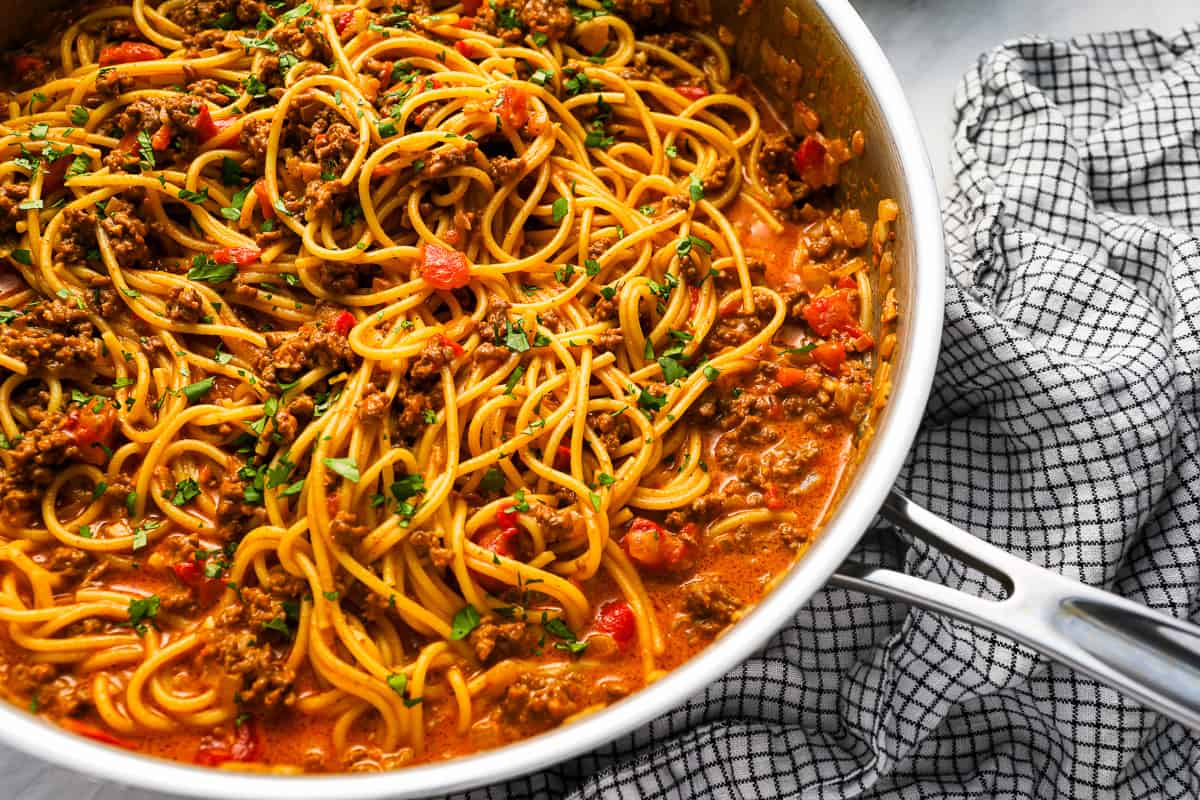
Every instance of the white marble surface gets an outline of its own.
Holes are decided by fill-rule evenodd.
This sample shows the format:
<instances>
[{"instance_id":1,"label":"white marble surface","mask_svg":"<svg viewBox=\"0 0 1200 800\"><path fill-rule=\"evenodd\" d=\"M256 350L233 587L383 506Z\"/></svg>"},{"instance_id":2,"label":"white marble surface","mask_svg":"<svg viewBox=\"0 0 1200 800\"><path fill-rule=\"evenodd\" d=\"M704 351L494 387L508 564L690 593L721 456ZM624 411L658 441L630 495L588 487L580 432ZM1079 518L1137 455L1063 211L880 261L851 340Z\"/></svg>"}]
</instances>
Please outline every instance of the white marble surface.
<instances>
[{"instance_id":1,"label":"white marble surface","mask_svg":"<svg viewBox=\"0 0 1200 800\"><path fill-rule=\"evenodd\" d=\"M1008 38L1034 32L1055 36L1069 36L1093 31L1147 27L1172 35L1185 24L1200 18L1200 6L1176 0L1011 0L854 0L854 3L883 46L901 80L921 126L940 185L944 188L949 185L949 139L953 124L952 97L958 79L977 55ZM96 781L68 771L55 768L0 746L0 800L170 800L172 795L145 792Z\"/></svg>"},{"instance_id":2,"label":"white marble surface","mask_svg":"<svg viewBox=\"0 0 1200 800\"><path fill-rule=\"evenodd\" d=\"M949 144L953 126L953 94L959 79L977 56L1007 39L1032 33L1061 38L1093 32L1147 27L1166 35L1174 35L1185 25L1200 19L1200 6L1191 0L962 0L850 0L881 44L897 73L920 124L940 188L950 187Z\"/></svg>"}]
</instances>

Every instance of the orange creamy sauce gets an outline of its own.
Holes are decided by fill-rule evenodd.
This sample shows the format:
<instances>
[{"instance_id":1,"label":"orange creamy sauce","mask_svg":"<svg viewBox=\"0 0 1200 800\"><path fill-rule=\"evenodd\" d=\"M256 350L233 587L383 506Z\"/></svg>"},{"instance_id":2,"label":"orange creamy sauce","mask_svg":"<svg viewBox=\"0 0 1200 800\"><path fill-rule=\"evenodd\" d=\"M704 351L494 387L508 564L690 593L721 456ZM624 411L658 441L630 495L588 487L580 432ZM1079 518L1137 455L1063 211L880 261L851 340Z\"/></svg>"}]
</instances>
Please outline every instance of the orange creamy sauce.
<instances>
[{"instance_id":1,"label":"orange creamy sauce","mask_svg":"<svg viewBox=\"0 0 1200 800\"><path fill-rule=\"evenodd\" d=\"M783 541L769 525L750 525L717 536L701 535L702 545L694 561L694 573L718 574L745 606L752 607L795 560L803 548ZM849 423L833 423L821 435L785 417L771 422L781 434L779 440L755 451L757 455L799 449L814 441L820 446L803 480L803 500L785 505L795 516L795 530L815 534L833 502L851 453L854 435ZM423 703L426 733L425 753L413 762L443 760L512 742L512 728L497 725L494 692L475 699L474 722L465 738L457 732L458 710L452 696L427 697ZM642 577L667 646L656 664L667 671L689 660L713 640L687 626L681 612L680 583L688 576L642 571ZM301 765L313 749L332 754L331 718L285 711L257 728L262 744L260 763L267 765ZM747 252L765 263L768 275L778 275L777 283L796 280L790 268L801 231L789 222L776 231L758 219L747 203L739 201L728 214L740 233ZM586 658L576 664L597 684L607 682L633 690L643 685L641 658L637 646L627 646L600 659ZM149 737L119 736L120 741L142 752L185 762L192 760L206 735L183 728ZM163 592L171 583L162 573L129 569L110 574L115 588L132 588L147 593ZM706 436L705 459L711 482L709 492L721 492L734 477L719 467L712 449L726 433L711 429ZM603 570L580 586L596 608L621 594ZM303 666L296 677L297 697L317 691L311 672ZM547 646L541 656L530 660L563 661L563 654ZM177 663L179 686L188 685L187 660ZM364 723L351 741L370 741L371 729ZM21 658L5 636L3 645L5 659ZM80 718L87 723L103 727L99 717L93 713ZM142 558L154 559L153 551Z\"/></svg>"}]
</instances>

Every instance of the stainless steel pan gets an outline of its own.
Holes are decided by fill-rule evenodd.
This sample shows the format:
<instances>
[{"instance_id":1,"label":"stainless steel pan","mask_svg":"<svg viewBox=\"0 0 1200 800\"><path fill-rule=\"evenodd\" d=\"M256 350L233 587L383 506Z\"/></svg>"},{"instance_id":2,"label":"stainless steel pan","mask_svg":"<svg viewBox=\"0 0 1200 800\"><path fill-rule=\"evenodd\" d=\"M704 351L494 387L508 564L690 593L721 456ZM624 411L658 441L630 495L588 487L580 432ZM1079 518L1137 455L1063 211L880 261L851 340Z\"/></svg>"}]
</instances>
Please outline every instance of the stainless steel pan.
<instances>
[{"instance_id":1,"label":"stainless steel pan","mask_svg":"<svg viewBox=\"0 0 1200 800\"><path fill-rule=\"evenodd\" d=\"M881 196L895 197L902 210L896 249L896 283L902 311L891 398L856 473L827 526L798 564L752 612L699 656L645 690L572 725L508 747L446 763L381 774L297 777L253 775L199 769L119 751L77 737L0 702L0 740L39 758L115 781L187 796L287 800L355 800L429 797L498 781L537 770L602 745L682 704L754 652L827 582L883 594L997 630L1098 678L1185 723L1200 727L1200 637L1197 628L1014 558L937 518L890 490L920 422L935 368L941 331L945 258L938 198L918 129L897 80L876 42L846 0L757 0L744 17L737 14L738 0L713 0L718 19L738 34L737 59L762 84L785 92L796 78L831 132L865 131L869 150L844 176L848 202L866 208ZM844 562L880 508L896 525L1000 579L1010 594L1002 603L985 600L895 572ZM0 0L0 29L12 43L28 36L26 23L45 12L25 0ZM779 70L781 56L794 58L801 70Z\"/></svg>"}]
</instances>

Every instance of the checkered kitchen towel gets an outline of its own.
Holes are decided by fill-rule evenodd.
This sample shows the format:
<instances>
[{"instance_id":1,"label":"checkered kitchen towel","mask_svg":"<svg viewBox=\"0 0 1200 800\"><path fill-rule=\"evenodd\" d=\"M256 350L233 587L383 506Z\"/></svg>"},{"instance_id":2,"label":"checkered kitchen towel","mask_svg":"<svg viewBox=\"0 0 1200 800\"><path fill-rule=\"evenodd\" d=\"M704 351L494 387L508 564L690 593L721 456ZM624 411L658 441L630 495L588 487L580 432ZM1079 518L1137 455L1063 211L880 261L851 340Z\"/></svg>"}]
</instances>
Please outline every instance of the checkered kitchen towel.
<instances>
[{"instance_id":1,"label":"checkered kitchen towel","mask_svg":"<svg viewBox=\"0 0 1200 800\"><path fill-rule=\"evenodd\" d=\"M1177 615L1195 618L1200 597L1200 453L1197 382L1200 363L1200 36L1200 25L1170 40L1144 30L1060 42L1031 37L1011 42L981 58L959 86L954 159L956 182L946 210L952 257L941 360L925 424L899 485L919 503L1015 554ZM762 652L681 709L605 749L531 777L474 793L474 798L961 798L1195 798L1200 796L1200 741L1194 733L997 635L923 611L839 589L825 590ZM98 784L5 751L0 753L0 796L25 800L157 800L162 796ZM860 556L970 591L986 590L976 573L921 546L907 547L883 532L866 540Z\"/></svg>"}]
</instances>

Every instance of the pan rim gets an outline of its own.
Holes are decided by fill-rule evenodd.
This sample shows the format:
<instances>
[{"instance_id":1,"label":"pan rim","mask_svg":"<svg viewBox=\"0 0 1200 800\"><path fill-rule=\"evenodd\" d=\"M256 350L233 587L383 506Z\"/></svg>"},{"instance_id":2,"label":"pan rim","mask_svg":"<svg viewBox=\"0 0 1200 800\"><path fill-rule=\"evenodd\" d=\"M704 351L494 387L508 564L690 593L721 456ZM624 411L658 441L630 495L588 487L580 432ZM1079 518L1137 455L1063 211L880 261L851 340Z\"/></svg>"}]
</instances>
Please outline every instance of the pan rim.
<instances>
[{"instance_id":1,"label":"pan rim","mask_svg":"<svg viewBox=\"0 0 1200 800\"><path fill-rule=\"evenodd\" d=\"M901 348L902 369L898 371L886 411L854 480L818 540L754 609L704 651L657 682L606 709L570 725L504 747L447 761L368 775L345 774L292 776L228 772L171 762L91 742L0 702L0 741L14 749L69 770L121 784L188 797L252 798L259 800L395 800L427 797L465 790L531 773L603 746L681 705L744 661L782 627L832 575L864 533L900 471L916 433L927 400L937 360L942 324L946 257L937 189L919 129L896 75L871 33L847 0L810 0L845 44L878 108L895 147L901 183L908 195L902 206L914 244L914 309Z\"/></svg>"}]
</instances>

